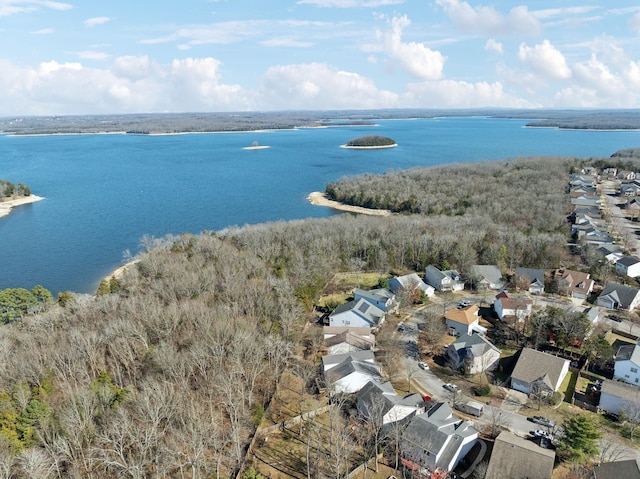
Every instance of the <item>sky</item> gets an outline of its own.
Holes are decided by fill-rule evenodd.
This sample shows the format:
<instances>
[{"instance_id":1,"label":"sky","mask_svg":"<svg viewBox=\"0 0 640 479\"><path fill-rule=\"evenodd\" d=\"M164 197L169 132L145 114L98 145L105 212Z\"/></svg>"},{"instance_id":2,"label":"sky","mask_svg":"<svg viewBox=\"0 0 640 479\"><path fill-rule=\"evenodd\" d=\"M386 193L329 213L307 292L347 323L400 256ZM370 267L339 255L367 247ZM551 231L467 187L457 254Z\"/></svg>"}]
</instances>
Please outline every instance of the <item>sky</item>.
<instances>
[{"instance_id":1,"label":"sky","mask_svg":"<svg viewBox=\"0 0 640 479\"><path fill-rule=\"evenodd\" d=\"M567 1L563 0L488 0L484 3L467 0L71 0L0 0L0 116L86 114L407 108L640 108L640 4L634 0Z\"/></svg>"}]
</instances>

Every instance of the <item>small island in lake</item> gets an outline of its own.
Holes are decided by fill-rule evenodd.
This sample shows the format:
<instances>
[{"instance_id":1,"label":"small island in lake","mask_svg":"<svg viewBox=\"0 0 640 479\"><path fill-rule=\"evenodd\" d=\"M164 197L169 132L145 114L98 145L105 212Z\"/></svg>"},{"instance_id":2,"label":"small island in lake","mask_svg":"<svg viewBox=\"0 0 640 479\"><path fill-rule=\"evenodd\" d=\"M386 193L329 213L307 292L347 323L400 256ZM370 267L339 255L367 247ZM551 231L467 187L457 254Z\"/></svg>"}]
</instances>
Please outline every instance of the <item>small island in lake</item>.
<instances>
[{"instance_id":1,"label":"small island in lake","mask_svg":"<svg viewBox=\"0 0 640 479\"><path fill-rule=\"evenodd\" d=\"M368 135L360 137L350 140L346 145L340 145L341 148L358 149L374 149L389 148L396 147L397 143L392 139L387 137L376 135Z\"/></svg>"},{"instance_id":2,"label":"small island in lake","mask_svg":"<svg viewBox=\"0 0 640 479\"><path fill-rule=\"evenodd\" d=\"M244 150L252 150L267 149L271 147L269 146L263 145L259 145L257 141L254 141L251 146L243 147Z\"/></svg>"}]
</instances>

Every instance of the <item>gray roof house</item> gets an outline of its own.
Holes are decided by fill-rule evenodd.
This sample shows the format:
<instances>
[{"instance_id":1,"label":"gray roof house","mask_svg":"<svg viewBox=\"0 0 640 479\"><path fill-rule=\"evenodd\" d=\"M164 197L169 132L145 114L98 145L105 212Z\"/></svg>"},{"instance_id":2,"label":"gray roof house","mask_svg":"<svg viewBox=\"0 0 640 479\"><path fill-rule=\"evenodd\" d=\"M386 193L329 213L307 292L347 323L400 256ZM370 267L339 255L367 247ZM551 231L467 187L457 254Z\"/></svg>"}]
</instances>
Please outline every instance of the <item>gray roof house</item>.
<instances>
[{"instance_id":1,"label":"gray roof house","mask_svg":"<svg viewBox=\"0 0 640 479\"><path fill-rule=\"evenodd\" d=\"M357 287L353 292L354 296L354 300L364 299L380 309L386 313L394 309L395 303L395 295L387 289L381 288L370 290L364 290Z\"/></svg>"},{"instance_id":2,"label":"gray roof house","mask_svg":"<svg viewBox=\"0 0 640 479\"><path fill-rule=\"evenodd\" d=\"M637 307L640 303L640 289L613 282L608 282L597 299L597 305L607 309L616 309L631 310Z\"/></svg>"},{"instance_id":3,"label":"gray roof house","mask_svg":"<svg viewBox=\"0 0 640 479\"><path fill-rule=\"evenodd\" d=\"M425 413L414 416L402 434L401 443L401 453L405 459L421 467L426 468L431 471L438 469L446 471L452 471L456 466L472 448L477 441L478 433L471 422L461 420L453 416L453 410L445 403L438 403Z\"/></svg>"},{"instance_id":4,"label":"gray roof house","mask_svg":"<svg viewBox=\"0 0 640 479\"><path fill-rule=\"evenodd\" d=\"M361 327L367 327L376 328L380 326L384 320L385 316L385 312L373 304L363 298L360 298L346 303L337 307L329 316L329 326L336 326Z\"/></svg>"},{"instance_id":5,"label":"gray roof house","mask_svg":"<svg viewBox=\"0 0 640 479\"><path fill-rule=\"evenodd\" d=\"M640 387L625 383L626 382L611 380L604 380L601 386L599 408L613 414L618 414L626 408L630 404L634 403L640 408Z\"/></svg>"},{"instance_id":6,"label":"gray roof house","mask_svg":"<svg viewBox=\"0 0 640 479\"><path fill-rule=\"evenodd\" d=\"M426 411L425 402L419 393L403 396L399 396L394 389L390 382L383 383L373 380L368 383L358 392L357 399L357 409L362 416L368 419L372 416L378 416L382 421L382 426L404 420L418 413L422 413Z\"/></svg>"},{"instance_id":7,"label":"gray roof house","mask_svg":"<svg viewBox=\"0 0 640 479\"><path fill-rule=\"evenodd\" d=\"M460 291L464 289L464 282L459 273L455 270L446 270L442 271L432 265L428 265L425 270L425 282L433 287L438 291L444 292L445 291Z\"/></svg>"},{"instance_id":8,"label":"gray roof house","mask_svg":"<svg viewBox=\"0 0 640 479\"><path fill-rule=\"evenodd\" d=\"M363 362L375 363L375 356L373 351L369 350L365 350L361 351L356 351L343 354L329 355L322 356L322 366L324 372L339 365L344 362L360 361Z\"/></svg>"},{"instance_id":9,"label":"gray roof house","mask_svg":"<svg viewBox=\"0 0 640 479\"><path fill-rule=\"evenodd\" d=\"M389 288L392 292L396 293L401 290L411 290L418 288L428 296L430 297L435 294L435 290L433 286L427 284L415 273L406 274L406 275L390 278L388 281Z\"/></svg>"},{"instance_id":10,"label":"gray roof house","mask_svg":"<svg viewBox=\"0 0 640 479\"><path fill-rule=\"evenodd\" d=\"M515 277L517 284L522 284L531 294L540 294L544 293L544 285L545 281L544 274L544 270L540 269L522 268L518 267L516 270Z\"/></svg>"},{"instance_id":11,"label":"gray roof house","mask_svg":"<svg viewBox=\"0 0 640 479\"><path fill-rule=\"evenodd\" d=\"M477 334L467 334L465 333L447 347L447 355L451 364L457 369L464 367L466 374L478 374L484 371L490 371L495 369L498 365L500 357L500 350L496 347L484 337Z\"/></svg>"},{"instance_id":12,"label":"gray roof house","mask_svg":"<svg viewBox=\"0 0 640 479\"><path fill-rule=\"evenodd\" d=\"M529 394L537 390L546 393L552 393L558 390L568 372L570 361L565 359L532 349L528 348L523 348L511 376L511 388Z\"/></svg>"},{"instance_id":13,"label":"gray roof house","mask_svg":"<svg viewBox=\"0 0 640 479\"><path fill-rule=\"evenodd\" d=\"M497 265L471 265L471 280L475 289L492 289L496 290L504 288L504 281L502 277L502 273Z\"/></svg>"},{"instance_id":14,"label":"gray roof house","mask_svg":"<svg viewBox=\"0 0 640 479\"><path fill-rule=\"evenodd\" d=\"M368 350L374 349L375 345L375 338L373 334L371 334L369 329L367 334L358 334L348 330L350 328L344 328L345 330L337 334L334 334L329 337L325 337L324 342L327 349L327 354L330 355L344 354L357 351Z\"/></svg>"},{"instance_id":15,"label":"gray roof house","mask_svg":"<svg viewBox=\"0 0 640 479\"><path fill-rule=\"evenodd\" d=\"M379 380L381 377L381 372L382 366L378 363L374 363L352 360L354 361L345 361L330 369L324 372L324 377L330 391L330 395L338 393L347 393L349 394L357 392L365 386L370 380Z\"/></svg>"},{"instance_id":16,"label":"gray roof house","mask_svg":"<svg viewBox=\"0 0 640 479\"><path fill-rule=\"evenodd\" d=\"M638 459L632 459L628 460L624 460L599 463L595 465L593 470L594 474L594 479L640 479L640 463Z\"/></svg>"},{"instance_id":17,"label":"gray roof house","mask_svg":"<svg viewBox=\"0 0 640 479\"><path fill-rule=\"evenodd\" d=\"M507 431L502 431L495 440L493 449L485 477L489 479L552 479L555 457L555 450L543 448L531 441L513 434Z\"/></svg>"}]
</instances>

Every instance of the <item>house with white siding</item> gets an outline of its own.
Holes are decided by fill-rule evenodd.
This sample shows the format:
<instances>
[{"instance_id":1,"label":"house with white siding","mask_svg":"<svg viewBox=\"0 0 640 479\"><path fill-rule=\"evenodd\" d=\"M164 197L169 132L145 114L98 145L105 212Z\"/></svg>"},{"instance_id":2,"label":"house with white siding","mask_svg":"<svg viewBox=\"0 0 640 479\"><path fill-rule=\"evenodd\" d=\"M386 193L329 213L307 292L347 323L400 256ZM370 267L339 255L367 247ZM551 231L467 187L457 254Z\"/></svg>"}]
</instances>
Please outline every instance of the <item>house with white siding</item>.
<instances>
[{"instance_id":1,"label":"house with white siding","mask_svg":"<svg viewBox=\"0 0 640 479\"><path fill-rule=\"evenodd\" d=\"M636 344L632 344L620 346L615 356L614 373L614 379L635 385L636 387L640 386L640 345Z\"/></svg>"},{"instance_id":2,"label":"house with white siding","mask_svg":"<svg viewBox=\"0 0 640 479\"><path fill-rule=\"evenodd\" d=\"M523 348L511 376L511 388L527 394L538 391L550 394L558 390L569 370L570 361L559 357L529 348Z\"/></svg>"}]
</instances>

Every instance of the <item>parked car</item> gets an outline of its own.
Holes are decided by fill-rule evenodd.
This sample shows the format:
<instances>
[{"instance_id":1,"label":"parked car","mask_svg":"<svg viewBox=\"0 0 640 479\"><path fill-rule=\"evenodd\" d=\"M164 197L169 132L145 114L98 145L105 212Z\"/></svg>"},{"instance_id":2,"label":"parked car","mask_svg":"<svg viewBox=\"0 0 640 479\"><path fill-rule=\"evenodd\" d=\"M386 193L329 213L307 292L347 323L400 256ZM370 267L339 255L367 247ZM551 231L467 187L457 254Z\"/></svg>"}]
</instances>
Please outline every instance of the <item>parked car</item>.
<instances>
[{"instance_id":1,"label":"parked car","mask_svg":"<svg viewBox=\"0 0 640 479\"><path fill-rule=\"evenodd\" d=\"M451 392L459 392L460 390L460 389L457 385L450 383L445 383L444 385L443 383L443 388Z\"/></svg>"},{"instance_id":2,"label":"parked car","mask_svg":"<svg viewBox=\"0 0 640 479\"><path fill-rule=\"evenodd\" d=\"M427 363L422 361L420 361L419 363L418 361L418 365L421 369L425 370L429 370L429 367Z\"/></svg>"},{"instance_id":3,"label":"parked car","mask_svg":"<svg viewBox=\"0 0 640 479\"><path fill-rule=\"evenodd\" d=\"M464 307L467 307L472 305L472 302L468 300L463 300L457 305L462 308Z\"/></svg>"},{"instance_id":4,"label":"parked car","mask_svg":"<svg viewBox=\"0 0 640 479\"><path fill-rule=\"evenodd\" d=\"M608 316L609 318L610 319L617 322L620 322L624 319L618 315L612 314Z\"/></svg>"},{"instance_id":5,"label":"parked car","mask_svg":"<svg viewBox=\"0 0 640 479\"><path fill-rule=\"evenodd\" d=\"M552 421L544 417L540 416L534 416L529 419L534 423L537 424L551 428L555 426L555 425L554 421Z\"/></svg>"},{"instance_id":6,"label":"parked car","mask_svg":"<svg viewBox=\"0 0 640 479\"><path fill-rule=\"evenodd\" d=\"M546 439L550 441L554 439L553 438L552 434L542 430L536 430L531 433L536 437L541 437Z\"/></svg>"}]
</instances>

